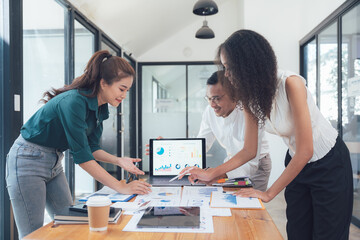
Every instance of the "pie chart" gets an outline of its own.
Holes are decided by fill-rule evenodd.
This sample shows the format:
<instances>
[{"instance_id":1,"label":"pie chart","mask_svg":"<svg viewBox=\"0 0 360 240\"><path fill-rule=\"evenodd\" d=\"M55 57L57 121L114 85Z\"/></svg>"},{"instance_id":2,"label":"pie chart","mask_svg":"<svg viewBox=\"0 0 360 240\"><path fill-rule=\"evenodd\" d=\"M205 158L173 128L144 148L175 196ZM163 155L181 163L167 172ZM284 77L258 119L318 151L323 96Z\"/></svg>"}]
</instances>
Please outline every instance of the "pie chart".
<instances>
[{"instance_id":1,"label":"pie chart","mask_svg":"<svg viewBox=\"0 0 360 240\"><path fill-rule=\"evenodd\" d=\"M160 147L156 149L157 154L159 155L163 155L164 153L164 148L162 147Z\"/></svg>"}]
</instances>

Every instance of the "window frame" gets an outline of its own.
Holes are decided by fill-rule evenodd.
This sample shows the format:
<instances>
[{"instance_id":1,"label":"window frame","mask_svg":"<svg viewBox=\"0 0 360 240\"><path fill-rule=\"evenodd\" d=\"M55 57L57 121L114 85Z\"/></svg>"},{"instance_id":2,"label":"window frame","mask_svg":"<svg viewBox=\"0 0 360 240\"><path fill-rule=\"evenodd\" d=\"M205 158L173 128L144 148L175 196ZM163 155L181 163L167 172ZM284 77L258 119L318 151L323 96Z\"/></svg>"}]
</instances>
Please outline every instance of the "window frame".
<instances>
[{"instance_id":1,"label":"window frame","mask_svg":"<svg viewBox=\"0 0 360 240\"><path fill-rule=\"evenodd\" d=\"M319 53L320 55L319 47L320 49L318 36L328 27L336 22L337 24L337 64L338 62L337 71L338 76L337 81L338 114L337 129L340 137L344 136L343 135L342 108L342 101L343 103L342 94L342 55L342 17L345 15L355 7L357 7L360 3L358 0L349 0L345 2L325 19L309 33L305 37L300 40L300 74L305 77L307 74L305 54L305 50L304 50L308 43L315 39L316 41L316 95L317 105L320 106L320 70ZM358 227L360 227L360 220L354 216L352 216L352 223Z\"/></svg>"}]
</instances>

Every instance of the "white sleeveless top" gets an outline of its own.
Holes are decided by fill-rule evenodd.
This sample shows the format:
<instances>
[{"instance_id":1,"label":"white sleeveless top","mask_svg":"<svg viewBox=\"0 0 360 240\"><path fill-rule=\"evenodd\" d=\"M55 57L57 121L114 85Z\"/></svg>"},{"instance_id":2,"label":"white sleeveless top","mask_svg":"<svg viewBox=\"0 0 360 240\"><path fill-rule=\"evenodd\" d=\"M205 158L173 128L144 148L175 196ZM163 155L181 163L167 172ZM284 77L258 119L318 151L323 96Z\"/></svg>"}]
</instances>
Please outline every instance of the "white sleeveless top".
<instances>
[{"instance_id":1,"label":"white sleeveless top","mask_svg":"<svg viewBox=\"0 0 360 240\"><path fill-rule=\"evenodd\" d=\"M278 70L278 86L272 106L270 117L270 121L268 118L265 123L265 129L267 132L279 135L284 141L289 148L289 153L292 158L296 152L295 135L294 122L289 101L288 100L285 85L286 79L290 76L296 76L300 77L305 85L305 79L300 76L299 75L289 71ZM313 139L313 149L314 153L309 162L314 162L325 156L335 144L338 133L324 117L314 102L310 92L307 88L307 102L310 114L311 120Z\"/></svg>"}]
</instances>

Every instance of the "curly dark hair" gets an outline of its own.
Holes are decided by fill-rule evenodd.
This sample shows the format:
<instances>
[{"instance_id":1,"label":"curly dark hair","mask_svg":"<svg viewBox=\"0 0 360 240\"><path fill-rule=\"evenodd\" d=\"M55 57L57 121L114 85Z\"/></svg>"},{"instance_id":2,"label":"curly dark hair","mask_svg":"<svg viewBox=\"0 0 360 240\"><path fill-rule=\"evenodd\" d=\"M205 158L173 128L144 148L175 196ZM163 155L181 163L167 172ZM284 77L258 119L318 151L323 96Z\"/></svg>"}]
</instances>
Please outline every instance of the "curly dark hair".
<instances>
[{"instance_id":1,"label":"curly dark hair","mask_svg":"<svg viewBox=\"0 0 360 240\"><path fill-rule=\"evenodd\" d=\"M276 57L272 48L268 41L262 35L250 30L240 30L233 33L225 42L220 45L218 49L216 62L220 63L220 56L225 57L227 67L228 77L235 90L235 100L240 102L241 106L251 112L254 118L258 120L259 124L263 125L267 115L269 115L272 107L272 103L277 89L277 62Z\"/></svg>"}]
</instances>

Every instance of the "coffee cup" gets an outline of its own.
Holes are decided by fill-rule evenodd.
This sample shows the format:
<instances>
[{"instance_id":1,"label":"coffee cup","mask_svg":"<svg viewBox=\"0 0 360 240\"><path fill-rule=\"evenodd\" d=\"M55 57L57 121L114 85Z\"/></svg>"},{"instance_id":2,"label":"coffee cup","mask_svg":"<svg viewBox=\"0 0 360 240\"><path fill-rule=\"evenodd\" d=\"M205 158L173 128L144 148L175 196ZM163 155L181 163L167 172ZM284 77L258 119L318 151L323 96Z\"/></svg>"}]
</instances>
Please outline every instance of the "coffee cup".
<instances>
[{"instance_id":1,"label":"coffee cup","mask_svg":"<svg viewBox=\"0 0 360 240\"><path fill-rule=\"evenodd\" d=\"M88 213L89 225L90 231L106 231L107 229L108 224L109 216L111 201L108 197L104 196L93 196L95 197L90 197L87 201L86 206L87 204Z\"/></svg>"}]
</instances>

